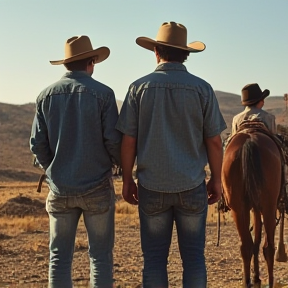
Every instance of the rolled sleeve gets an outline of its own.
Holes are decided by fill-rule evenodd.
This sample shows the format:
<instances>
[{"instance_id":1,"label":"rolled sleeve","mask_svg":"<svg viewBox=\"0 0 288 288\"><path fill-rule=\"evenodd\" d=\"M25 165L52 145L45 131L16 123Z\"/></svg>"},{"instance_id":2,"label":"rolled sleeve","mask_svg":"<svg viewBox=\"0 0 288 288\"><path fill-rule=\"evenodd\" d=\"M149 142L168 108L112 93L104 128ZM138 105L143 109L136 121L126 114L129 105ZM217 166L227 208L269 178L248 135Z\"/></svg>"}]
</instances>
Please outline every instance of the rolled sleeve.
<instances>
[{"instance_id":1,"label":"rolled sleeve","mask_svg":"<svg viewBox=\"0 0 288 288\"><path fill-rule=\"evenodd\" d=\"M227 128L227 126L221 113L217 99L214 92L211 87L209 93L209 97L207 97L208 101L207 100L205 108L203 112L204 120L204 137L207 138L213 137L217 135L221 134L221 132Z\"/></svg>"},{"instance_id":2,"label":"rolled sleeve","mask_svg":"<svg viewBox=\"0 0 288 288\"><path fill-rule=\"evenodd\" d=\"M134 138L137 138L138 132L138 120L137 105L136 100L134 96L133 89L134 91L133 87L130 87L130 88L123 103L118 121L115 128L124 134L130 136Z\"/></svg>"}]
</instances>

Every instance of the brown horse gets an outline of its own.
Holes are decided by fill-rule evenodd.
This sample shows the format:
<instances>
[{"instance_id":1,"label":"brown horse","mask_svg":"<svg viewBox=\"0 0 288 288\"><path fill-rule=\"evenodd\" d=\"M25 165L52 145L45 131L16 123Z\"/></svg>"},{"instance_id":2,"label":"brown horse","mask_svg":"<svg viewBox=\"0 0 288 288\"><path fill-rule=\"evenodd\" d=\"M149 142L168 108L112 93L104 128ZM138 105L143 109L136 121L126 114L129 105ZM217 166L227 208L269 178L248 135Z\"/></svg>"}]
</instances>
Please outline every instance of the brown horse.
<instances>
[{"instance_id":1,"label":"brown horse","mask_svg":"<svg viewBox=\"0 0 288 288\"><path fill-rule=\"evenodd\" d=\"M223 193L228 205L231 209L232 215L238 231L241 242L241 254L243 262L243 287L251 287L250 272L250 267L252 256L254 256L254 287L261 287L261 282L259 272L259 262L258 258L261 239L262 225L262 217L265 230L265 241L263 249L263 253L267 264L269 279L269 287L273 287L274 280L273 276L274 256L275 252L274 239L276 224L276 216L277 208L281 187L281 155L277 146L271 137L256 130L252 132L241 132L234 135L227 147L224 154L222 173L222 177ZM250 231L250 210L252 210L254 215L254 221L253 225L254 235L254 243Z\"/></svg>"}]
</instances>

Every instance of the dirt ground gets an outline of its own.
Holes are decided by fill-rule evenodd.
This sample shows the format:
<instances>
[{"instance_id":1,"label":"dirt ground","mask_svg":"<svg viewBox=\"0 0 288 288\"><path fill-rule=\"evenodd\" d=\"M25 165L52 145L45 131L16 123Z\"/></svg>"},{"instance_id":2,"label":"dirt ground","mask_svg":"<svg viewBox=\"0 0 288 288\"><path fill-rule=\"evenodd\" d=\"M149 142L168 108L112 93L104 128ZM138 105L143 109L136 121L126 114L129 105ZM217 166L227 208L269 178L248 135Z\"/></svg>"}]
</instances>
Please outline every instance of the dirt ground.
<instances>
[{"instance_id":1,"label":"dirt ground","mask_svg":"<svg viewBox=\"0 0 288 288\"><path fill-rule=\"evenodd\" d=\"M48 267L48 259L49 253L48 248L49 240L48 217L44 207L45 200L48 190L45 185L40 194L36 192L36 183L0 183L0 287L47 287ZM242 262L240 256L239 241L236 229L228 213L224 215L226 219L225 222L222 217L220 246L216 248L217 234L215 206L211 206L209 211L206 235L206 260L208 275L208 288L225 287L241 287L242 271ZM114 276L116 288L141 287L141 281L142 259L139 234L139 224L137 212L137 208L124 203L120 195L121 181L115 179L116 195L116 234L114 254ZM80 220L77 235L73 266L73 280L76 288L88 287L89 269L86 234L82 219ZM170 287L182 287L181 282L182 268L177 245L176 232L174 231L168 266ZM281 263L275 262L275 276L277 280L277 287L288 287L288 263ZM262 252L260 258L260 265L263 287L267 287L267 270ZM284 238L287 252L288 230L287 220ZM276 233L276 244L278 237L278 227Z\"/></svg>"}]
</instances>

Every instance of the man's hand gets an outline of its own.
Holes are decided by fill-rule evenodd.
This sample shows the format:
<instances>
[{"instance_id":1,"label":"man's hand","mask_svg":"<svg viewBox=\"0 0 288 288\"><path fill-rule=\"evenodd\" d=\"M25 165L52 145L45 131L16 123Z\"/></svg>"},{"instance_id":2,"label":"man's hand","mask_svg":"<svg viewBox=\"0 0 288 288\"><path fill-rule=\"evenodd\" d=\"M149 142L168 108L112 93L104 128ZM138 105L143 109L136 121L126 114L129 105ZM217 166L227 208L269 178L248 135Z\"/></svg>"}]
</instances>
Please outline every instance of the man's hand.
<instances>
[{"instance_id":1,"label":"man's hand","mask_svg":"<svg viewBox=\"0 0 288 288\"><path fill-rule=\"evenodd\" d=\"M208 204L210 205L215 203L219 200L220 200L222 193L221 180L221 176L222 164L223 154L222 141L220 135L216 135L216 136L208 138L205 138L205 143L207 151L208 160L211 173L211 177L207 184L208 200Z\"/></svg>"},{"instance_id":2,"label":"man's hand","mask_svg":"<svg viewBox=\"0 0 288 288\"><path fill-rule=\"evenodd\" d=\"M208 204L211 205L215 203L219 200L220 200L222 194L222 190L221 181L214 181L214 179L212 178L208 181L207 186L208 200Z\"/></svg>"},{"instance_id":3,"label":"man's hand","mask_svg":"<svg viewBox=\"0 0 288 288\"><path fill-rule=\"evenodd\" d=\"M134 181L130 181L127 183L123 182L122 195L125 201L133 205L138 205L138 188L135 182Z\"/></svg>"},{"instance_id":4,"label":"man's hand","mask_svg":"<svg viewBox=\"0 0 288 288\"><path fill-rule=\"evenodd\" d=\"M122 173L123 184L122 191L122 195L125 201L133 205L138 205L138 190L137 186L132 177L132 173L136 155L137 139L133 137L124 134L122 139L121 152L121 159Z\"/></svg>"}]
</instances>

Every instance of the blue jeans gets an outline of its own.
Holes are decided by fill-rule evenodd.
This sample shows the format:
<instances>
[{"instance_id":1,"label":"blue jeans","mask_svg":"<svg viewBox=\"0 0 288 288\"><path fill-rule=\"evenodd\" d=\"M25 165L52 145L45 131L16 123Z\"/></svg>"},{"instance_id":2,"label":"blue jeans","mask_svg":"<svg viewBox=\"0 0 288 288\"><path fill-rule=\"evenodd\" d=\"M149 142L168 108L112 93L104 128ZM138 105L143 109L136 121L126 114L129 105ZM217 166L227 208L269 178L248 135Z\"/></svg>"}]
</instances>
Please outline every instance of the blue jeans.
<instances>
[{"instance_id":1,"label":"blue jeans","mask_svg":"<svg viewBox=\"0 0 288 288\"><path fill-rule=\"evenodd\" d=\"M148 190L140 185L138 186L139 208L141 243L144 258L143 281L143 288L168 288L167 260L169 253L174 221L176 225L178 238L178 242L183 268L183 288L205 288L207 281L206 269L204 252L205 244L205 236L207 209L207 194L205 181L201 185L194 189L178 193L165 193Z\"/></svg>"},{"instance_id":2,"label":"blue jeans","mask_svg":"<svg viewBox=\"0 0 288 288\"><path fill-rule=\"evenodd\" d=\"M109 288L113 288L113 257L114 235L115 197L114 189L112 179L106 179L95 188L88 191L84 194L69 196L62 196L56 195L50 191L46 201L46 209L49 214L50 226L50 241L49 288L73 288L71 270L77 226L82 213L87 232L89 245L90 269L90 287Z\"/></svg>"}]
</instances>

